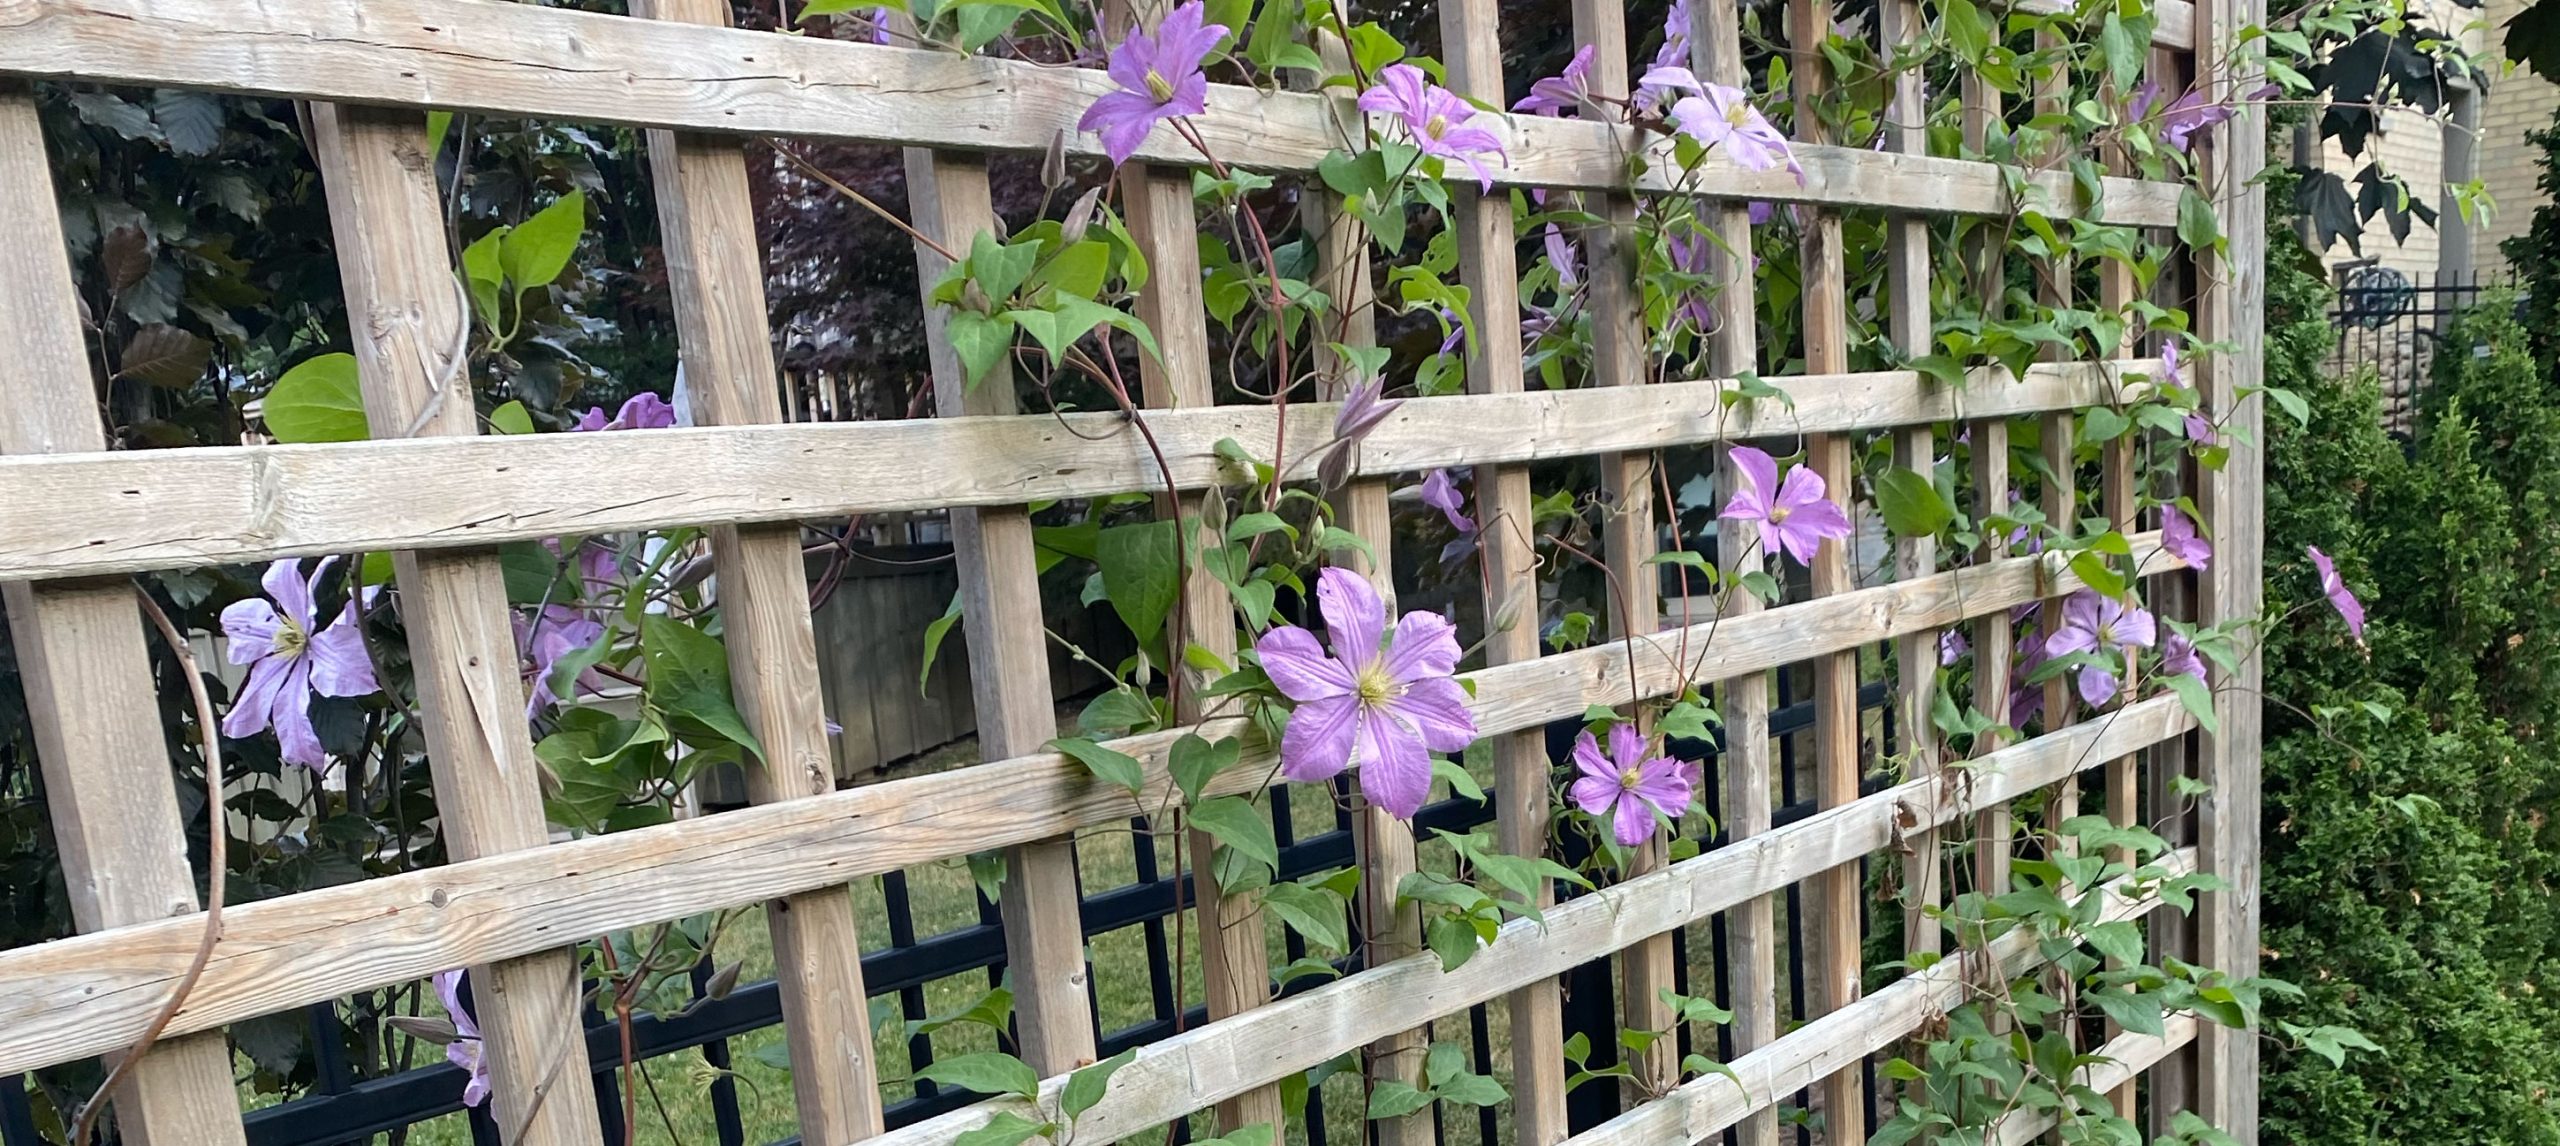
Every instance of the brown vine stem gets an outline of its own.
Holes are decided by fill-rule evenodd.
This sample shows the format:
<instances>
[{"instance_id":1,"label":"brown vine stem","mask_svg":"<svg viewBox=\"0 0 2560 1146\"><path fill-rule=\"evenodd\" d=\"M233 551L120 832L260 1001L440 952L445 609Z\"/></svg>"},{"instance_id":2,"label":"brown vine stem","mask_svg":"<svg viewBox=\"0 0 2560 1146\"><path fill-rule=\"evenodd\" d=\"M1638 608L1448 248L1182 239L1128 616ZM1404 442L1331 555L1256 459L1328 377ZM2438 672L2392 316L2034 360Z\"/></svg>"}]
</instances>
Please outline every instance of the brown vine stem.
<instances>
[{"instance_id":1,"label":"brown vine stem","mask_svg":"<svg viewBox=\"0 0 2560 1146\"><path fill-rule=\"evenodd\" d=\"M144 1057L166 1029L199 981L221 936L227 864L227 827L222 799L223 780L217 719L198 664L184 637L148 592L138 583L133 587L143 609L176 659L187 680L196 715L206 781L208 824L208 874L204 930L193 958L164 1005L138 1039L111 1068L93 1095L80 1106L69 1139L73 1146L87 1146L110 1092Z\"/></svg>"}]
</instances>

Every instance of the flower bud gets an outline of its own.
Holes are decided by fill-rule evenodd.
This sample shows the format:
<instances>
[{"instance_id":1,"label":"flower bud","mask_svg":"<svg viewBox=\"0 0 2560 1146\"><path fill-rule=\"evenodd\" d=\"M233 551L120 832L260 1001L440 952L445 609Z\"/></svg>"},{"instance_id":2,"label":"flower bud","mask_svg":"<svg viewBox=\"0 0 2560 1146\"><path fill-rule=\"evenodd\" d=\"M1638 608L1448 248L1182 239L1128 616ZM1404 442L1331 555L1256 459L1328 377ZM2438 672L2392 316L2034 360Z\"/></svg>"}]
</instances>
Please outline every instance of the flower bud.
<instances>
[{"instance_id":1,"label":"flower bud","mask_svg":"<svg viewBox=\"0 0 2560 1146\"><path fill-rule=\"evenodd\" d=\"M1062 227L1061 239L1064 244L1071 246L1084 238L1097 213L1097 204L1105 187L1097 185L1082 194L1067 211Z\"/></svg>"},{"instance_id":2,"label":"flower bud","mask_svg":"<svg viewBox=\"0 0 2560 1146\"><path fill-rule=\"evenodd\" d=\"M419 1016L395 1015L384 1018L384 1024L422 1042L440 1046L452 1044L460 1039L458 1029L449 1020Z\"/></svg>"},{"instance_id":3,"label":"flower bud","mask_svg":"<svg viewBox=\"0 0 2560 1146\"><path fill-rule=\"evenodd\" d=\"M983 314L991 314L994 308L992 302L979 282L973 278L965 282L962 294L962 306L971 311Z\"/></svg>"},{"instance_id":4,"label":"flower bud","mask_svg":"<svg viewBox=\"0 0 2560 1146\"><path fill-rule=\"evenodd\" d=\"M712 999L724 999L735 989L742 970L742 963L738 961L731 961L717 968L706 984L704 990L705 997Z\"/></svg>"},{"instance_id":5,"label":"flower bud","mask_svg":"<svg viewBox=\"0 0 2560 1146\"><path fill-rule=\"evenodd\" d=\"M1041 175L1045 187L1054 192L1067 183L1066 149L1067 132L1062 128L1055 132L1043 159Z\"/></svg>"}]
</instances>

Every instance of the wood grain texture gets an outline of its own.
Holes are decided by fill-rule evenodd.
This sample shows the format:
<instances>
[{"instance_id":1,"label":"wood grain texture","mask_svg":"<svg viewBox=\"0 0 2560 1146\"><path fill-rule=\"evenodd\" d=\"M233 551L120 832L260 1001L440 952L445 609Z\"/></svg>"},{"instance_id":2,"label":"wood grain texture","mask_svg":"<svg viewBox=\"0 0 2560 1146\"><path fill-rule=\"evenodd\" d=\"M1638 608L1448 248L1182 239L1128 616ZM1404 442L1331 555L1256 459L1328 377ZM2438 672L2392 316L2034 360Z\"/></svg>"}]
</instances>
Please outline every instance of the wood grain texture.
<instances>
[{"instance_id":1,"label":"wood grain texture","mask_svg":"<svg viewBox=\"0 0 2560 1146\"><path fill-rule=\"evenodd\" d=\"M1990 978L2015 975L2040 962L2031 935L2012 932L1965 956L1949 959L1905 977L1850 1006L1802 1026L1768 1048L1741 1057L1731 1064L1740 1081L1713 1074L1691 1081L1658 1102L1641 1107L1569 1140L1570 1146L1691 1146L1708 1140L1743 1119L1752 1110L1769 1108L1832 1071L1855 1067L1864 1056L1913 1031L1962 1002ZM2102 921L2137 919L2157 906L2157 900L2126 897L2121 880L2112 885L2100 914ZM2176 852L2160 865L2174 872L2192 868L2192 855Z\"/></svg>"},{"instance_id":2,"label":"wood grain texture","mask_svg":"<svg viewBox=\"0 0 2560 1146\"><path fill-rule=\"evenodd\" d=\"M651 131L647 143L687 391L696 425L743 425L782 420L763 287L764 270L742 146L734 137ZM763 749L764 759L744 768L748 798L760 805L832 793L834 770L798 526L787 524L711 529L720 614L737 706ZM852 896L840 886L773 900L766 908L801 1136L812 1141L857 1140L879 1133L884 1124ZM723 0L636 0L634 15L714 26L725 25L729 11Z\"/></svg>"},{"instance_id":3,"label":"wood grain texture","mask_svg":"<svg viewBox=\"0 0 2560 1146\"><path fill-rule=\"evenodd\" d=\"M1074 154L1099 156L1098 138L1074 127L1084 110L1114 86L1101 71L772 33L675 27L620 17L483 0L371 0L361 5L277 5L256 0L0 0L0 70L33 76L769 136L799 136L954 149L1039 152L1062 133ZM1649 143L1630 126L1538 117L1495 117L1482 122L1505 140L1509 163L1489 165L1503 185L1593 190L1627 186L1627 156L1651 150L1648 174L1632 188L1776 201L1873 205L1928 203L1934 210L2005 216L2014 209L2002 173L1995 165L1876 154L1843 146L1798 149L1804 173L1744 171L1716 155L1684 182L1659 135ZM1215 85L1194 124L1214 151L1229 162L1260 170L1307 172L1342 141L1318 96ZM2178 184L2110 180L2095 206L2098 219L2166 226L2175 223ZM2067 172L2029 176L2028 199L2055 217L2083 213ZM1199 156L1170 129L1158 129L1138 150L1139 161L1189 164Z\"/></svg>"},{"instance_id":4,"label":"wood grain texture","mask_svg":"<svg viewBox=\"0 0 2560 1146\"><path fill-rule=\"evenodd\" d=\"M225 913L225 939L171 1030L182 1034L428 975L447 967L502 959L558 945L564 935L596 934L821 888L972 852L1054 838L1160 804L1171 785L1165 762L1179 729L1110 742L1144 764L1148 787L1142 800L1091 779L1081 763L1041 750L960 770L899 780L243 905ZM1637 642L1632 689L1625 643L1616 642L1479 671L1471 709L1481 732L1525 730L1630 696L1661 697L1685 679L1705 684L1759 674L1810 655L1998 613L2054 591L2038 559L2016 558L1671 631ZM202 917L188 916L0 953L0 1071L12 1074L111 1049L140 1032L196 944ZM1275 757L1263 746L1211 787L1219 794L1247 792ZM2149 568L2173 568L2152 534L2133 538L2134 554ZM1231 718L1198 727L1203 736L1240 735L1246 722Z\"/></svg>"},{"instance_id":5,"label":"wood grain texture","mask_svg":"<svg viewBox=\"0 0 2560 1146\"><path fill-rule=\"evenodd\" d=\"M1461 281L1468 290L1475 335L1465 346L1467 390L1479 394L1513 393L1523 388L1515 217L1507 190L1479 196L1462 182L1452 182L1452 230L1456 233ZM1539 573L1528 468L1498 465L1476 469L1475 486L1480 555L1486 580L1484 654L1487 665L1532 661L1539 657ZM1526 982L1509 997L1513 1128L1518 1146L1550 1146L1567 1135L1561 982L1552 977ZM1503 851L1520 856L1546 856L1552 818L1549 760L1543 730L1527 729L1492 737L1498 841ZM1505 100L1498 0L1442 0L1438 10L1448 86L1457 94L1500 106ZM1552 903L1553 886L1542 883L1533 902Z\"/></svg>"},{"instance_id":6,"label":"wood grain texture","mask_svg":"<svg viewBox=\"0 0 2560 1146\"><path fill-rule=\"evenodd\" d=\"M456 283L422 117L412 112L311 105L312 150L324 177L368 423L377 436L477 434L467 364L454 360L468 316ZM450 856L462 860L543 848L549 840L542 793L543 767L534 755L505 586L495 554L396 552L393 561L443 836ZM519 1142L541 1146L584 1146L599 1137L578 994L581 986L573 945L588 932L556 935L554 948L472 967L471 983L498 1123Z\"/></svg>"},{"instance_id":7,"label":"wood grain texture","mask_svg":"<svg viewBox=\"0 0 2560 1146\"><path fill-rule=\"evenodd\" d=\"M1216 405L1198 248L1201 232L1188 169L1129 165L1118 172L1126 222L1150 266L1148 286L1136 299L1136 314L1154 334L1162 356L1139 355L1143 402L1152 408L1202 408ZM1211 860L1218 842L1209 832L1193 830L1188 838L1197 917L1196 935L1208 1014L1216 1020L1265 1002L1270 995L1271 973L1264 918L1254 894L1222 895ZM1188 562L1178 622L1180 639L1232 664L1236 651L1236 619L1226 590L1202 563ZM1282 1106L1278 1090L1266 1086L1221 1104L1216 1116L1220 1133L1258 1124L1282 1125ZM1116 0L1105 10L1115 38L1134 20L1151 27L1171 5ZM1177 723L1197 723L1205 711L1196 694L1214 675L1185 667L1175 709ZM1157 513L1200 523L1201 499L1157 495ZM1200 546L1215 546L1223 541L1212 529L1197 527Z\"/></svg>"},{"instance_id":8,"label":"wood grain texture","mask_svg":"<svg viewBox=\"0 0 2560 1146\"><path fill-rule=\"evenodd\" d=\"M1775 675L1756 671L1724 682L1719 700L1725 723L1725 751L1718 757L1723 825L1729 841L1743 841L1771 829L1775 792L1768 721ZM1752 230L1746 202L1726 200L1708 202L1701 211L1716 234L1709 253L1710 278L1723 285L1715 297L1716 328L1707 335L1709 369L1720 376L1738 376L1759 369ZM1731 1046L1738 1056L1772 1044L1780 1035L1775 899L1762 895L1737 903L1726 915L1726 1008L1732 1011ZM1746 89L1752 84L1746 68L1739 5L1710 3L1691 6L1692 69L1710 82ZM1766 568L1767 556L1744 543L1724 544L1727 534L1720 524L1717 545L1724 614L1743 624L1763 608L1754 593L1737 588L1741 575ZM1776 1146L1781 1138L1776 1109L1753 1111L1737 1129L1739 1146ZM1729 498L1745 479L1727 449L1718 451L1716 484L1720 494ZM1736 407L1756 412L1761 402Z\"/></svg>"},{"instance_id":9,"label":"wood grain texture","mask_svg":"<svg viewBox=\"0 0 2560 1146\"><path fill-rule=\"evenodd\" d=\"M0 581L76 577L342 552L494 546L503 542L705 524L754 524L952 507L989 507L1162 488L1160 474L1140 435L1116 412L658 430L610 435L549 434L0 458ZM2026 413L2103 401L2125 375L2156 371L2158 363L2135 360L2061 368L2036 366L2021 380L1986 369L1957 396L1908 371L1772 379L1796 399L1793 411L1776 402L1723 403L1732 381L1446 397L1404 405L1364 441L1358 474L1380 476L1429 468L1534 461L1802 432L1915 424L1978 414ZM1279 421L1266 405L1169 410L1147 414L1180 488L1201 489L1229 478L1217 441L1272 442ZM1332 404L1294 403L1288 415L1293 466L1330 438ZM949 459L948 466L915 466L913 458Z\"/></svg>"},{"instance_id":10,"label":"wood grain texture","mask_svg":"<svg viewBox=\"0 0 2560 1146\"><path fill-rule=\"evenodd\" d=\"M73 924L85 933L196 913L199 901L164 736L143 619L129 584L120 579L89 584L5 587L5 604ZM13 362L0 429L0 455L103 450L105 440L35 98L23 84L0 84L0 271L15 290L11 305L0 308L0 342ZM222 1146L243 1141L227 1040L213 1033L163 1041L134 1067L112 1096L112 1123L126 1141L147 1146Z\"/></svg>"},{"instance_id":11,"label":"wood grain texture","mask_svg":"<svg viewBox=\"0 0 2560 1146\"><path fill-rule=\"evenodd\" d=\"M1546 923L1515 919L1490 947L1453 972L1443 972L1435 955L1419 954L1139 1049L1136 1059L1114 1076L1109 1093L1078 1122L1079 1132L1105 1141L1142 1131L1239 1091L1311 1066L1387 1031L1464 1009L1714 913L1895 843L1899 821L1940 822L1961 813L1955 787L1943 776L1910 781L1790 825L1562 904L1546 913ZM2005 750L1975 783L2006 798L2053 781L2116 751L2140 746L2193 724L2175 698L2162 698L2101 721ZM1928 1015L1957 1001L1970 984L1951 977L1938 995L1915 991L1899 1028L1855 1008L1801 1028L1760 1053L1759 1078L1788 1078L1782 1095L1812 1079L1786 1076L1775 1059L1828 1064L1897 1037ZM942 1144L985 1123L1007 1105L1000 1101L971 1106L874 1139L882 1146ZM1674 1094L1738 1095L1730 1080L1710 1074ZM1609 1125L1681 1111L1685 1102L1651 1103ZM2111 896L2108 912L2121 919L2147 905ZM1653 1122L1655 1133L1610 1140L1654 1144L1674 1140ZM2021 934L2003 950L2032 955L2032 939ZM1066 1080L1054 1077L1043 1082L1043 1097L1056 1094ZM1747 1055L1735 1064L1749 1085L1754 1076ZM2183 855L2162 862L2173 874L2185 868Z\"/></svg>"},{"instance_id":12,"label":"wood grain texture","mask_svg":"<svg viewBox=\"0 0 2560 1146\"><path fill-rule=\"evenodd\" d=\"M2264 189L2256 180L2265 165L2263 109L2241 97L2263 81L2262 66L2240 58L2244 32L2265 21L2265 0L2204 0L2196 64L2206 99L2237 101L2242 110L2208 138L2200 167L2229 247L2221 260L2198 254L2198 334L2229 349L2203 356L2201 394L2205 407L2224 417L2233 449L2225 466L2202 476L2199 503L2218 552L2200 581L2199 618L2210 624L2258 617L2262 609L2264 569L2264 401L2252 393L2263 377ZM2240 979L2257 974L2260 959L2261 707L2263 660L2254 644L2235 669L2211 672L2219 730L2203 736L2199 771L2212 790L2199 809L2199 844L2205 869L2223 878L2230 888L2202 897L2197 918L2199 954L2204 964ZM2258 1143L2258 1040L2254 1033L2215 1026L2199 1034L2198 1113L2245 1146Z\"/></svg>"},{"instance_id":13,"label":"wood grain texture","mask_svg":"<svg viewBox=\"0 0 2560 1146\"><path fill-rule=\"evenodd\" d=\"M950 518L982 757L991 761L1029 753L1058 735L1031 521L1020 505L952 510ZM1072 829L1052 837L1016 843L1006 849L1001 908L1021 1058L1043 1074L1070 1070L1095 1060L1095 1034L1079 910L1080 894ZM966 250L978 233L1003 230L993 207L982 157L912 148L905 155L913 226L948 251ZM1001 363L973 386L942 331L946 310L928 301L925 306L938 413L945 416L999 416L1016 412L1016 392L1010 366ZM940 251L918 241L919 280L928 291L950 264Z\"/></svg>"}]
</instances>

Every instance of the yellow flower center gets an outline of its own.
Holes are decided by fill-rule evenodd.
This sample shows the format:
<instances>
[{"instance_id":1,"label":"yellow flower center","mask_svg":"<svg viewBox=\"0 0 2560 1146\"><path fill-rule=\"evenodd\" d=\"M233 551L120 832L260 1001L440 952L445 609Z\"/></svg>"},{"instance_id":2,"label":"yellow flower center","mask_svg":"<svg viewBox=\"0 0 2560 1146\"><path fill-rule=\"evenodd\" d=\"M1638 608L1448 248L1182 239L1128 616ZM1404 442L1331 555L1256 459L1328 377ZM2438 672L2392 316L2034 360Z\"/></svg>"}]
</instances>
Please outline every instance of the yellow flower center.
<instances>
[{"instance_id":1,"label":"yellow flower center","mask_svg":"<svg viewBox=\"0 0 2560 1146\"><path fill-rule=\"evenodd\" d=\"M1793 512L1790 508L1782 506L1772 506L1767 512L1767 521L1773 525L1781 523Z\"/></svg>"},{"instance_id":2,"label":"yellow flower center","mask_svg":"<svg viewBox=\"0 0 2560 1146\"><path fill-rule=\"evenodd\" d=\"M1750 121L1751 109L1746 105L1738 100L1728 107L1727 116L1728 122L1735 127L1743 127L1748 125Z\"/></svg>"},{"instance_id":3,"label":"yellow flower center","mask_svg":"<svg viewBox=\"0 0 2560 1146\"><path fill-rule=\"evenodd\" d=\"M1445 115L1434 115L1424 126L1424 133L1430 138L1436 140L1441 139L1449 126L1449 121Z\"/></svg>"},{"instance_id":4,"label":"yellow flower center","mask_svg":"<svg viewBox=\"0 0 2560 1146\"><path fill-rule=\"evenodd\" d=\"M1156 69L1151 68L1145 73L1144 81L1151 96L1160 103L1170 101L1175 93L1174 85Z\"/></svg>"},{"instance_id":5,"label":"yellow flower center","mask_svg":"<svg viewBox=\"0 0 2560 1146\"><path fill-rule=\"evenodd\" d=\"M2096 627L2097 642L2102 646L2115 644L2116 640L2111 624L2102 624Z\"/></svg>"},{"instance_id":6,"label":"yellow flower center","mask_svg":"<svg viewBox=\"0 0 2560 1146\"><path fill-rule=\"evenodd\" d=\"M1398 698L1403 694L1403 687L1386 672L1381 660L1372 662L1358 674L1355 684L1355 691L1362 707L1373 707L1385 704Z\"/></svg>"},{"instance_id":7,"label":"yellow flower center","mask_svg":"<svg viewBox=\"0 0 2560 1146\"><path fill-rule=\"evenodd\" d=\"M308 635L293 621L279 616L276 630L272 640L272 649L274 653L289 657L300 655L309 645Z\"/></svg>"},{"instance_id":8,"label":"yellow flower center","mask_svg":"<svg viewBox=\"0 0 2560 1146\"><path fill-rule=\"evenodd\" d=\"M1624 768L1619 778L1622 789L1632 791L1639 787L1642 780L1641 768L1637 766L1631 766Z\"/></svg>"}]
</instances>

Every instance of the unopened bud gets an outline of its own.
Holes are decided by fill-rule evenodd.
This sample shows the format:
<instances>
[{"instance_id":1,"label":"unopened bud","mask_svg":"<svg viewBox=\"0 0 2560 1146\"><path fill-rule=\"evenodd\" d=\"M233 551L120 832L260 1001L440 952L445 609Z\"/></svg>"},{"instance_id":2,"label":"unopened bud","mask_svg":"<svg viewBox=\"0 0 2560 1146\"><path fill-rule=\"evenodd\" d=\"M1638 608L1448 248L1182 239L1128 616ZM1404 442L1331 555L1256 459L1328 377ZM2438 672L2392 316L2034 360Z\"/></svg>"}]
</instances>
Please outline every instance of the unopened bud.
<instances>
[{"instance_id":1,"label":"unopened bud","mask_svg":"<svg viewBox=\"0 0 2560 1146\"><path fill-rule=\"evenodd\" d=\"M1507 596L1495 613L1491 627L1495 633L1506 633L1517 627L1525 611L1525 599L1534 593L1534 589L1524 592L1517 589Z\"/></svg>"},{"instance_id":2,"label":"unopened bud","mask_svg":"<svg viewBox=\"0 0 2560 1146\"><path fill-rule=\"evenodd\" d=\"M1065 185L1067 178L1066 154L1067 134L1063 128L1055 132L1043 159L1041 175L1045 187L1053 191Z\"/></svg>"},{"instance_id":3,"label":"unopened bud","mask_svg":"<svg viewBox=\"0 0 2560 1146\"><path fill-rule=\"evenodd\" d=\"M454 1024L447 1020L420 1016L387 1016L384 1024L420 1041L440 1046L452 1044L459 1039L459 1033Z\"/></svg>"},{"instance_id":4,"label":"unopened bud","mask_svg":"<svg viewBox=\"0 0 2560 1146\"><path fill-rule=\"evenodd\" d=\"M705 985L704 994L708 999L724 999L735 989L742 970L742 962L732 961L717 968Z\"/></svg>"},{"instance_id":5,"label":"unopened bud","mask_svg":"<svg viewBox=\"0 0 2560 1146\"><path fill-rule=\"evenodd\" d=\"M1067 211L1062 227L1061 239L1064 244L1071 246L1084 238L1097 212L1097 206L1104 187L1097 185L1083 193Z\"/></svg>"},{"instance_id":6,"label":"unopened bud","mask_svg":"<svg viewBox=\"0 0 2560 1146\"><path fill-rule=\"evenodd\" d=\"M974 278L966 281L962 294L962 305L964 309L983 314L993 314L993 304L980 284Z\"/></svg>"}]
</instances>

